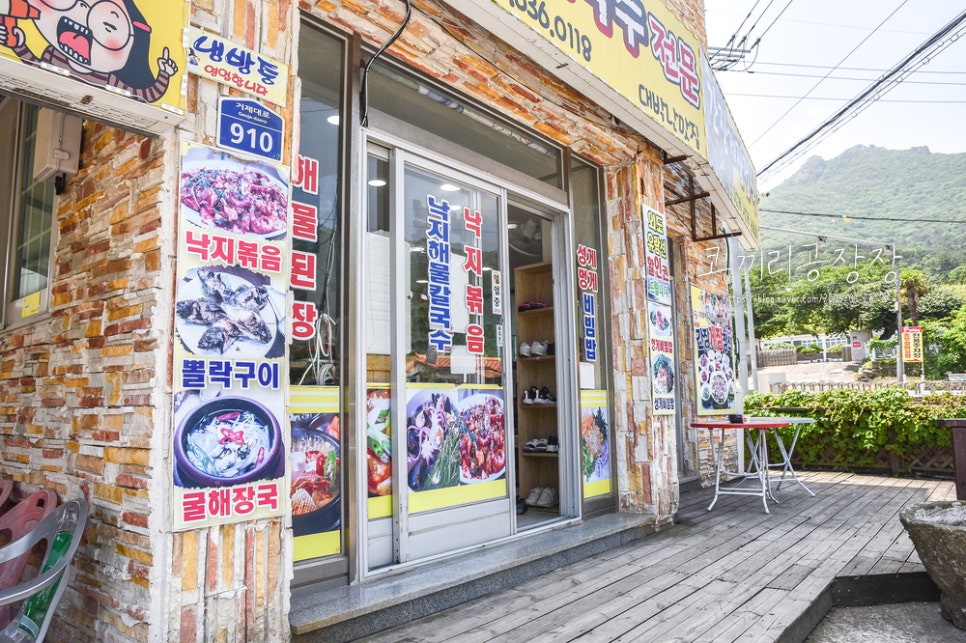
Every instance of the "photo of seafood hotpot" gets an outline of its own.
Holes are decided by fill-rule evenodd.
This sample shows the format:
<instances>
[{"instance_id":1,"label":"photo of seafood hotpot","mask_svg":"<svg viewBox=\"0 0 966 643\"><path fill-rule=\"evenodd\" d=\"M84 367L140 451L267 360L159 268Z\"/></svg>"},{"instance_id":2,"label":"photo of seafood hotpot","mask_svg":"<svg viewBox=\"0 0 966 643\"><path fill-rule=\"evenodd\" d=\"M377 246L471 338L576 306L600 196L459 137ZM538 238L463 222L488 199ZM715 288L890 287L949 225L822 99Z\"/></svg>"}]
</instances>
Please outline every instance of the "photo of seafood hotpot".
<instances>
[{"instance_id":1,"label":"photo of seafood hotpot","mask_svg":"<svg viewBox=\"0 0 966 643\"><path fill-rule=\"evenodd\" d=\"M291 415L292 431L292 465L291 494L293 534L297 536L331 531L339 527L341 519L340 453L339 448L340 440L339 415L332 413L305 413Z\"/></svg>"},{"instance_id":2,"label":"photo of seafood hotpot","mask_svg":"<svg viewBox=\"0 0 966 643\"><path fill-rule=\"evenodd\" d=\"M279 422L265 406L253 400L237 397L223 397L204 402L187 414L176 430L174 446L176 462L176 482L185 487L216 487L242 484L257 480L278 478L284 474L284 462L282 458L282 438Z\"/></svg>"}]
</instances>

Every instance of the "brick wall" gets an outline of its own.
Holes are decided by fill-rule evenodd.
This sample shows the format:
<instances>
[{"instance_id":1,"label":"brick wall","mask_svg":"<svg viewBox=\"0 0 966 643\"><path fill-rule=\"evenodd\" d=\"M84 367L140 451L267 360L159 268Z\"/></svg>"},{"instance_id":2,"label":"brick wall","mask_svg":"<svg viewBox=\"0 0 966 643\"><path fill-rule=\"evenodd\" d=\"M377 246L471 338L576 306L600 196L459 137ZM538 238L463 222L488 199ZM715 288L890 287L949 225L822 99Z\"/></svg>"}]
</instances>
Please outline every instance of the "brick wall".
<instances>
[{"instance_id":1,"label":"brick wall","mask_svg":"<svg viewBox=\"0 0 966 643\"><path fill-rule=\"evenodd\" d=\"M170 533L169 491L172 483L170 378L179 136L213 145L217 95L227 90L189 78L189 114L182 127L151 139L86 120L83 131L81 168L58 199L54 225L57 233L49 315L38 316L24 326L0 332L0 475L14 479L18 496L46 486L55 489L62 499L83 496L92 504L84 541L75 559L75 574L48 635L48 641L266 641L287 639L286 611L291 560L278 519L176 534ZM290 62L296 10L289 1L194 1L192 21L284 62ZM292 111L282 114L291 123Z\"/></svg>"},{"instance_id":2,"label":"brick wall","mask_svg":"<svg viewBox=\"0 0 966 643\"><path fill-rule=\"evenodd\" d=\"M81 640L108 640L106 633L116 627L121 639L145 640L149 579L154 562L154 545L150 537L152 476L151 457L159 416L155 407L164 399L158 388L165 371L165 288L161 268L167 242L162 231L161 196L165 189L164 144L88 121L84 126L81 170L58 200L54 226L58 234L48 315L39 316L27 325L0 333L0 402L3 410L0 425L4 454L0 473L15 480L20 496L43 486L55 489L62 499L83 496L92 504L85 541L76 558L73 586L65 595L48 640L78 640L67 632L68 623L81 631Z\"/></svg>"}]
</instances>

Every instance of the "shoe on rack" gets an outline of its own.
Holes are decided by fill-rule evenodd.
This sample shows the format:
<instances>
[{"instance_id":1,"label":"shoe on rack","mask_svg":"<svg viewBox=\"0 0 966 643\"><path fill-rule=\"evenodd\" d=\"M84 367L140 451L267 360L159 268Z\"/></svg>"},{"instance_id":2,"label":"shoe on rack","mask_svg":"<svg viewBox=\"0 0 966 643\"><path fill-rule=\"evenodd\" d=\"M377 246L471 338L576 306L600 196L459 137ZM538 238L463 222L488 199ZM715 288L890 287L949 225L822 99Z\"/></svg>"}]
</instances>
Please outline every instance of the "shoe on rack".
<instances>
[{"instance_id":1,"label":"shoe on rack","mask_svg":"<svg viewBox=\"0 0 966 643\"><path fill-rule=\"evenodd\" d=\"M555 397L549 390L545 385L540 390L535 400L535 403L540 404L544 404L548 405L552 404L556 404L557 401Z\"/></svg>"},{"instance_id":2,"label":"shoe on rack","mask_svg":"<svg viewBox=\"0 0 966 643\"><path fill-rule=\"evenodd\" d=\"M555 355L555 343L553 342L548 342L546 350L546 354L549 355Z\"/></svg>"},{"instance_id":3,"label":"shoe on rack","mask_svg":"<svg viewBox=\"0 0 966 643\"><path fill-rule=\"evenodd\" d=\"M531 347L529 343L523 342L520 346L519 351L519 355L523 357L527 357L531 356Z\"/></svg>"},{"instance_id":4,"label":"shoe on rack","mask_svg":"<svg viewBox=\"0 0 966 643\"><path fill-rule=\"evenodd\" d=\"M539 487L534 487L530 492L525 501L526 505L532 506L536 506L536 505L544 490Z\"/></svg>"},{"instance_id":5,"label":"shoe on rack","mask_svg":"<svg viewBox=\"0 0 966 643\"><path fill-rule=\"evenodd\" d=\"M527 405L532 405L536 400L537 392L531 388L523 391L523 395L522 404Z\"/></svg>"},{"instance_id":6,"label":"shoe on rack","mask_svg":"<svg viewBox=\"0 0 966 643\"><path fill-rule=\"evenodd\" d=\"M536 341L531 344L530 348L532 356L543 356L547 354L547 348L548 342L543 342Z\"/></svg>"},{"instance_id":7,"label":"shoe on rack","mask_svg":"<svg viewBox=\"0 0 966 643\"><path fill-rule=\"evenodd\" d=\"M546 451L549 453L555 453L559 452L559 444L557 436L555 435L550 435L547 439L547 446Z\"/></svg>"},{"instance_id":8,"label":"shoe on rack","mask_svg":"<svg viewBox=\"0 0 966 643\"><path fill-rule=\"evenodd\" d=\"M533 438L525 443L523 450L526 452L533 452L537 451L541 440L537 438Z\"/></svg>"},{"instance_id":9,"label":"shoe on rack","mask_svg":"<svg viewBox=\"0 0 966 643\"><path fill-rule=\"evenodd\" d=\"M525 499L518 497L516 501L516 511L517 515L520 515L526 513L528 509L528 507Z\"/></svg>"},{"instance_id":10,"label":"shoe on rack","mask_svg":"<svg viewBox=\"0 0 966 643\"><path fill-rule=\"evenodd\" d=\"M536 501L535 506L546 508L553 507L557 502L557 495L555 489L548 487L543 489L542 489Z\"/></svg>"}]
</instances>

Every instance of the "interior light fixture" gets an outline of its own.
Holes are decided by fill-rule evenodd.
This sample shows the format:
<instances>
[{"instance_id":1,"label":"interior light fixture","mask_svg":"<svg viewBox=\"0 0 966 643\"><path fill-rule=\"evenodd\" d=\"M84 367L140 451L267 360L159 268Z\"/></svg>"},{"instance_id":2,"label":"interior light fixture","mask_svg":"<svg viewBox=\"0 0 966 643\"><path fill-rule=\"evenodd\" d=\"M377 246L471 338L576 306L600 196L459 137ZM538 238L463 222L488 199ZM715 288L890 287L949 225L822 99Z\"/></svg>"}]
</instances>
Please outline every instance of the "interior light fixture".
<instances>
[{"instance_id":1,"label":"interior light fixture","mask_svg":"<svg viewBox=\"0 0 966 643\"><path fill-rule=\"evenodd\" d=\"M462 188L453 184L445 183L440 186L441 190L445 192L453 192L458 191Z\"/></svg>"},{"instance_id":2,"label":"interior light fixture","mask_svg":"<svg viewBox=\"0 0 966 643\"><path fill-rule=\"evenodd\" d=\"M388 183L382 179L373 179L368 181L368 185L372 187L383 187Z\"/></svg>"},{"instance_id":3,"label":"interior light fixture","mask_svg":"<svg viewBox=\"0 0 966 643\"><path fill-rule=\"evenodd\" d=\"M333 114L326 119L327 123L331 124L332 125L339 125L340 121L340 117L339 114Z\"/></svg>"}]
</instances>

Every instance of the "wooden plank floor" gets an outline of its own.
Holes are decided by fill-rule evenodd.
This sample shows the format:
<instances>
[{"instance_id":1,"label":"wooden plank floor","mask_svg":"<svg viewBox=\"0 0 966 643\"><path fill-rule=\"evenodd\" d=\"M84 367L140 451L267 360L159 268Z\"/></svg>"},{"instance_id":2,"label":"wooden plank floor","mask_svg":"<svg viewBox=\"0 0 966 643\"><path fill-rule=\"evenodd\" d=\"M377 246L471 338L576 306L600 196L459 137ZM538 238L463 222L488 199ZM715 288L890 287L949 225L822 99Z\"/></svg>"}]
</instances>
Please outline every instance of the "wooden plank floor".
<instances>
[{"instance_id":1,"label":"wooden plank floor","mask_svg":"<svg viewBox=\"0 0 966 643\"><path fill-rule=\"evenodd\" d=\"M675 525L632 544L578 562L512 588L368 638L367 642L393 641L397 643L568 642L775 641L816 601L835 577L922 571L921 563L897 516L904 504L932 499L956 499L952 481L913 480L823 472L807 472L799 475L817 496L811 497L798 485L786 481L775 494L780 504L770 504L770 514L765 514L758 498L747 496L721 496L712 512L707 511L714 489L706 489L683 494Z\"/></svg>"}]
</instances>

